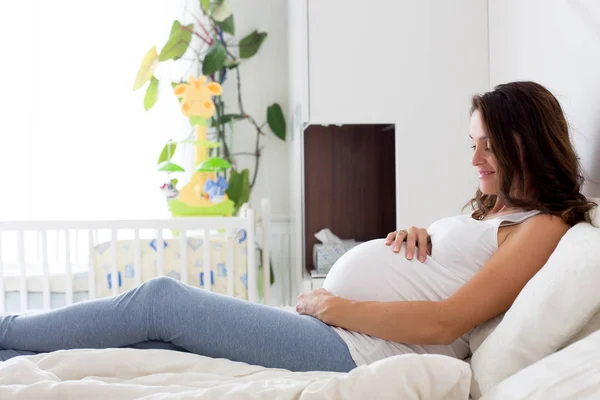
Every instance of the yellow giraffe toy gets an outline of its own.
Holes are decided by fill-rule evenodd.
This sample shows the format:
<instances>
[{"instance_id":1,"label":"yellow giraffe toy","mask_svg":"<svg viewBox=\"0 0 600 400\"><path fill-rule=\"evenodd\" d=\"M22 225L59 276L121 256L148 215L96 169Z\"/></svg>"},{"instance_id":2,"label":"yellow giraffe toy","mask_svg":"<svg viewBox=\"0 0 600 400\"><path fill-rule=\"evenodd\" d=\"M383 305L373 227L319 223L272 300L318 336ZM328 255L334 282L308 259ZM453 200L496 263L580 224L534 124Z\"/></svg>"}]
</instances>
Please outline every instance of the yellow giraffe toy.
<instances>
[{"instance_id":1,"label":"yellow giraffe toy","mask_svg":"<svg viewBox=\"0 0 600 400\"><path fill-rule=\"evenodd\" d=\"M183 114L191 119L195 126L196 151L195 166L197 167L208 159L207 132L207 120L213 116L216 110L211 96L218 96L222 94L222 87L216 82L208 82L204 75L197 78L190 76L189 83L181 83L174 88L174 94L182 99L181 104ZM169 200L169 206L173 214L177 216L208 215L220 215L231 216L235 204L225 194L218 203L213 202L204 192L205 183L211 179L216 180L216 172L194 172L190 180L179 192L178 198Z\"/></svg>"}]
</instances>

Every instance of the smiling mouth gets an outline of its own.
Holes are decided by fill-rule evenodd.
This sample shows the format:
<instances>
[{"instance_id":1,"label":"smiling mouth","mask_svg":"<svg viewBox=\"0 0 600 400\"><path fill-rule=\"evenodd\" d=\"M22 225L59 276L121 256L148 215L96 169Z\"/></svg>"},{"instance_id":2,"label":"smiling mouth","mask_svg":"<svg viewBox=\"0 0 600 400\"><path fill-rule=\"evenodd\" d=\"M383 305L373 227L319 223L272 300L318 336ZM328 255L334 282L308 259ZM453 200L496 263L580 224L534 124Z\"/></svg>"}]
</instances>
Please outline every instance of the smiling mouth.
<instances>
[{"instance_id":1,"label":"smiling mouth","mask_svg":"<svg viewBox=\"0 0 600 400\"><path fill-rule=\"evenodd\" d=\"M479 178L485 178L490 176L496 173L494 172L496 171L480 171L479 174Z\"/></svg>"}]
</instances>

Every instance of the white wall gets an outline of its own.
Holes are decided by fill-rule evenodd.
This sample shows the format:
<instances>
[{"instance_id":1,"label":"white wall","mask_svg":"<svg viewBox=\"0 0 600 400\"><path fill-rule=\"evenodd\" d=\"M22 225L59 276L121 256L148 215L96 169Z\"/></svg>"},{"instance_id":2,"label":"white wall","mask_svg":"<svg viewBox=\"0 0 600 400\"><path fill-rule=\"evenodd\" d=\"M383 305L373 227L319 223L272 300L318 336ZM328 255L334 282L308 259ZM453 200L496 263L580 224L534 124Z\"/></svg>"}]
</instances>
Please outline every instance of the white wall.
<instances>
[{"instance_id":1,"label":"white wall","mask_svg":"<svg viewBox=\"0 0 600 400\"><path fill-rule=\"evenodd\" d=\"M238 0L231 0L236 26L236 37L241 38L255 29L266 32L268 35L257 54L251 59L243 62L241 66L242 90L246 112L254 116L259 124L266 121L266 108L275 101L281 105L289 125L288 106L287 9L287 2L282 0L260 0L260 6L258 1ZM259 174L252 195L251 201L254 207L259 207L261 198L266 197L270 199L272 212L278 218L289 219L289 193L290 189L289 176L288 145L273 135L267 126L265 130L268 134L260 140L264 147L260 161ZM235 152L253 152L255 147L255 130L248 122L242 121L235 124ZM235 75L231 74L225 84L224 97L228 104L237 105L237 95ZM238 158L239 166L250 169L251 178L254 170L254 162L252 157L242 156Z\"/></svg>"},{"instance_id":2,"label":"white wall","mask_svg":"<svg viewBox=\"0 0 600 400\"><path fill-rule=\"evenodd\" d=\"M563 107L573 130L573 139L586 174L595 183L588 181L583 189L585 194L596 197L600 196L600 3L596 0L508 0L498 1L490 0L489 16L490 24L490 77L492 85L515 80L532 80L544 85L555 94Z\"/></svg>"},{"instance_id":3,"label":"white wall","mask_svg":"<svg viewBox=\"0 0 600 400\"><path fill-rule=\"evenodd\" d=\"M397 182L388 182L397 187L397 225L404 228L411 225L426 226L439 218L460 213L462 207L474 194L478 184L474 169L470 164L471 154L468 130L470 101L473 94L488 90L489 85L487 2L480 0L439 1L435 0L372 0L367 2L343 0L308 0L309 38L310 124L396 123L396 168Z\"/></svg>"}]
</instances>

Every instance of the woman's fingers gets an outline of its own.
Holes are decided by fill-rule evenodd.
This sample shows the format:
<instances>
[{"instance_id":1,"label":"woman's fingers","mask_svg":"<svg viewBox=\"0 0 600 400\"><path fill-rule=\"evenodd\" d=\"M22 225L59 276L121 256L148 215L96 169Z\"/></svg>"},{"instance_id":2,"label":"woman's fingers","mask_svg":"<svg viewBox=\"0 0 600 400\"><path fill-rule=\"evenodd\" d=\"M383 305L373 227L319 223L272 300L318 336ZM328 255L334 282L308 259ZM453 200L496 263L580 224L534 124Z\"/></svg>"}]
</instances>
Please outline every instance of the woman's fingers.
<instances>
[{"instance_id":1,"label":"woman's fingers","mask_svg":"<svg viewBox=\"0 0 600 400\"><path fill-rule=\"evenodd\" d=\"M396 233L393 250L395 252L399 252L403 242L406 240L407 235L407 231L405 230L401 230Z\"/></svg>"},{"instance_id":2,"label":"woman's fingers","mask_svg":"<svg viewBox=\"0 0 600 400\"><path fill-rule=\"evenodd\" d=\"M385 244L388 246L392 244L396 237L396 232L391 232L387 235Z\"/></svg>"},{"instance_id":3,"label":"woman's fingers","mask_svg":"<svg viewBox=\"0 0 600 400\"><path fill-rule=\"evenodd\" d=\"M417 242L417 233L418 229L414 227L410 227L408 231L408 235L406 241L407 242L406 247L406 258L411 261L414 255Z\"/></svg>"},{"instance_id":4,"label":"woman's fingers","mask_svg":"<svg viewBox=\"0 0 600 400\"><path fill-rule=\"evenodd\" d=\"M418 259L420 262L424 262L426 258L427 254L428 246L428 238L429 236L425 229L419 229L417 235L418 239Z\"/></svg>"},{"instance_id":5,"label":"woman's fingers","mask_svg":"<svg viewBox=\"0 0 600 400\"><path fill-rule=\"evenodd\" d=\"M411 227L406 230L401 230L389 233L386 238L385 245L390 246L391 244L393 252L399 252L402 246L402 243L406 241L406 248L405 255L408 260L412 260L417 251L417 257L419 261L424 262L427 255L431 255L432 250L430 237L425 228L421 228Z\"/></svg>"}]
</instances>

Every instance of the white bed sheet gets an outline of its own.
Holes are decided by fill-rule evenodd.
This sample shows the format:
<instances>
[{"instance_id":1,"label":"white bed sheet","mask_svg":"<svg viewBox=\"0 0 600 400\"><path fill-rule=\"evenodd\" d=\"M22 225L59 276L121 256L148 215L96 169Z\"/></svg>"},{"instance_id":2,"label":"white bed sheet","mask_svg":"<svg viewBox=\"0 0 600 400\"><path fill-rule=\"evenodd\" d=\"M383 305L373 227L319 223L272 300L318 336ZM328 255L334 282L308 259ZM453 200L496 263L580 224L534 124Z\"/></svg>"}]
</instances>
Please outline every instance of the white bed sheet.
<instances>
[{"instance_id":1,"label":"white bed sheet","mask_svg":"<svg viewBox=\"0 0 600 400\"><path fill-rule=\"evenodd\" d=\"M468 400L471 371L468 364L460 360L440 355L402 355L379 361L368 366L362 366L348 373L316 372L292 372L280 369L270 369L222 359L214 359L187 353L163 350L113 349L92 350L83 349L56 352L25 357L17 357L0 364L0 399L27 399L36 398L55 399L74 398L97 399L155 399L170 398L219 399L224 398L247 399L425 399Z\"/></svg>"}]
</instances>

